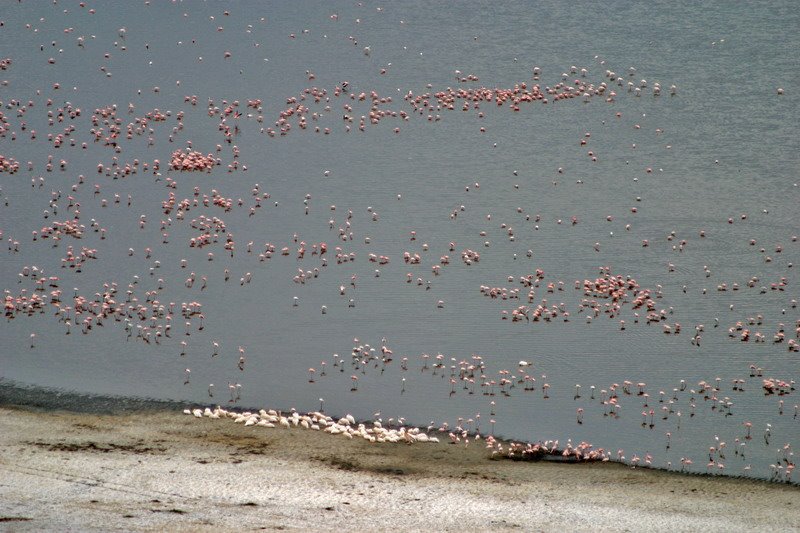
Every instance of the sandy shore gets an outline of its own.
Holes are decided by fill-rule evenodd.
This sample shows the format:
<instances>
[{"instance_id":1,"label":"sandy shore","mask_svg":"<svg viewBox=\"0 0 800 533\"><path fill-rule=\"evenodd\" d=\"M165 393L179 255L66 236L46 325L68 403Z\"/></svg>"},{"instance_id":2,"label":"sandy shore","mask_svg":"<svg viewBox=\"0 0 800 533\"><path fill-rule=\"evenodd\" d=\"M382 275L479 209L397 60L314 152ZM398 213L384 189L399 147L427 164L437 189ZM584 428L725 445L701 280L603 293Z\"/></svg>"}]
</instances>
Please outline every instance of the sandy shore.
<instances>
[{"instance_id":1,"label":"sandy shore","mask_svg":"<svg viewBox=\"0 0 800 533\"><path fill-rule=\"evenodd\" d=\"M306 430L245 427L228 421L200 419L169 411L113 415L44 412L0 407L0 530L161 531L201 531L277 529L320 530L404 530L645 531L800 531L800 490L796 487L745 480L702 477L631 468L613 464L585 464L523 463L488 459L483 447L444 444L371 444Z\"/></svg>"}]
</instances>

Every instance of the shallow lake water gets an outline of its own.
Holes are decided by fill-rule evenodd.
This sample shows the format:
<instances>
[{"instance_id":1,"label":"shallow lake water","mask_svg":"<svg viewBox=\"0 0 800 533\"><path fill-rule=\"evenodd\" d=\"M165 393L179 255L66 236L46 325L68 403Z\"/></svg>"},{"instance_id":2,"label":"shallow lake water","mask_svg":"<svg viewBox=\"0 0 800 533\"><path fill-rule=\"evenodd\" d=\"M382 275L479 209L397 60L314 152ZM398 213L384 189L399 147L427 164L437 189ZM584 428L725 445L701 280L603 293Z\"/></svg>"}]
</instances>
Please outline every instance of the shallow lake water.
<instances>
[{"instance_id":1,"label":"shallow lake water","mask_svg":"<svg viewBox=\"0 0 800 533\"><path fill-rule=\"evenodd\" d=\"M19 162L18 172L2 171L0 283L17 308L1 326L0 377L16 382L85 393L246 406L327 410L424 426L444 424L524 440L588 441L628 460L652 455L652 466L783 480L800 432L795 390L799 355L788 342L798 336L796 273L800 262L797 149L798 13L790 1L759 4L696 3L583 5L552 2L456 3L434 7L423 3L134 2L115 5L61 1L16 3L1 14L0 48L11 61L0 74L3 121L0 154ZM549 103L481 101L436 108L439 91L511 90L523 83L527 92L537 84ZM584 293L584 282L609 275L633 281L613 314L608 297ZM189 148L221 159L210 173L170 170L171 153ZM119 320L109 317L82 333L87 312L75 317L76 296L122 308ZM74 219L83 235L43 238L42 228ZM646 289L658 319L648 324L646 308L633 309L634 298ZM43 309L22 313L18 299L41 294ZM207 246L190 246L207 222L216 228ZM94 250L79 268L69 265L68 250ZM787 382L784 394L765 394L763 379ZM556 312L551 319L532 320L539 305ZM165 316L151 317L154 299L165 307ZM180 312L194 301L204 316ZM213 204L214 195L231 202L230 210ZM369 261L370 254L389 257L387 265ZM578 95L557 100L546 89ZM369 112L390 112L372 125ZM462 254L480 254L467 265Z\"/></svg>"}]
</instances>

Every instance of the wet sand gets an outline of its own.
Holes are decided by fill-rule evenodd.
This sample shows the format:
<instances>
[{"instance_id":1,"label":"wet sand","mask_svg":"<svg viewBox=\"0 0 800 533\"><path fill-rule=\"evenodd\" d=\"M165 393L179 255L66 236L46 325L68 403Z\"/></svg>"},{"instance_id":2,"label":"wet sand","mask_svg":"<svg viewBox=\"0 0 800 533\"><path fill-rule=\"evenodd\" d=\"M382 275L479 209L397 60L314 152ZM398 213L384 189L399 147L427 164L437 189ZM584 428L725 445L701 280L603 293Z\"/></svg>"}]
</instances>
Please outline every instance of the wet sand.
<instances>
[{"instance_id":1,"label":"wet sand","mask_svg":"<svg viewBox=\"0 0 800 533\"><path fill-rule=\"evenodd\" d=\"M78 530L83 531L124 531L319 530L360 530L575 531L800 531L800 488L749 480L686 475L608 464L524 463L489 459L484 447L444 444L373 444L301 429L247 427L224 420L199 419L168 410L130 414L102 415L67 412L44 412L6 406L0 409L0 531Z\"/></svg>"}]
</instances>

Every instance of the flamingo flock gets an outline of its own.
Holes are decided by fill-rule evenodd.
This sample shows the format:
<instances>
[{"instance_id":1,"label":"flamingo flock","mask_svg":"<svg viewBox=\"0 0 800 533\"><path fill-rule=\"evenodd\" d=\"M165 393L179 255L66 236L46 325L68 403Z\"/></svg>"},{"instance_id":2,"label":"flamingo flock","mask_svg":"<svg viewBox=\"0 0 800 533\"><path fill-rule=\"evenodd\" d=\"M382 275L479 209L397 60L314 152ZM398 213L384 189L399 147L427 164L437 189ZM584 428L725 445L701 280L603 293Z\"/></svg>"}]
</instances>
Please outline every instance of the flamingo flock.
<instances>
[{"instance_id":1,"label":"flamingo flock","mask_svg":"<svg viewBox=\"0 0 800 533\"><path fill-rule=\"evenodd\" d=\"M177 150L172 153L170 164L170 169L181 171L211 171L217 163L216 160L212 154L203 155L202 153L194 151L188 151Z\"/></svg>"},{"instance_id":2,"label":"flamingo flock","mask_svg":"<svg viewBox=\"0 0 800 533\"><path fill-rule=\"evenodd\" d=\"M399 427L384 427L379 419L369 424L357 423L354 417L349 414L339 419L335 419L318 411L302 414L294 410L287 414L272 409L268 410L261 409L257 412L244 411L237 412L219 407L212 409L208 407L204 408L185 409L183 413L197 418L220 419L229 419L246 427L251 426L258 428L276 428L291 429L296 428L319 431L333 435L339 435L349 439L360 438L371 443L439 443L438 437L428 435L427 431L414 427L405 427L400 420Z\"/></svg>"},{"instance_id":3,"label":"flamingo flock","mask_svg":"<svg viewBox=\"0 0 800 533\"><path fill-rule=\"evenodd\" d=\"M459 284L461 293L480 296L477 306L494 314L500 335L521 335L568 324L587 332L610 320L616 335L674 339L702 357L703 336L718 328L732 345L754 341L791 354L800 352L800 320L793 291L793 258L798 254L796 228L776 225L773 242L761 243L747 234L754 216L736 212L688 234L659 225L659 234L636 235L651 211L637 189L599 218L575 202L574 211L545 214L525 201L518 169L509 202L476 216L487 187L467 177L438 213L437 235L426 235L409 207L402 228L385 222L395 207L376 203L362 210L358 198L339 206L308 192L289 199L310 222L300 229L270 233L264 229L290 219L273 193L274 178L249 171L247 162L275 156L299 136L387 135L381 142L399 142L404 132L438 128L447 120L484 135L499 118L510 124L541 115L605 106L603 128L617 128L636 141L624 150L646 151L664 135L662 127L652 128L640 106L681 100L676 84L644 80L634 67L618 72L598 56L594 66L570 66L547 82L545 68L533 65L518 83L489 84L486 77L454 69L448 87L397 88L398 96L389 95L380 80L353 82L305 71L304 86L287 94L228 96L187 94L179 79L168 95L158 85L144 91L186 109L141 108L132 102L91 105L88 116L59 83L11 98L4 82L0 105L0 176L4 183L25 174L29 198L3 194L4 210L26 201L37 206L35 226L4 217L0 231L13 273L3 278L5 320L31 323L30 350L39 351L43 332L90 335L108 326L121 342L131 342L179 360L183 390L193 390L198 368L220 360L228 374L231 406L249 401L244 378L260 365L258 348L218 339L218 324L233 318L214 315L204 303L212 290L246 297L266 283L282 283L297 294L280 304L289 312L303 306L314 285L331 288L313 314L328 316L360 306L363 285L396 282L428 311L445 317L460 307L437 289L477 272L482 282ZM323 358L296 378L314 396L316 387L330 386L359 396L383 375L393 379L398 396L422 382L432 394L467 403L476 400L492 418L488 432L479 411L423 429L404 424L401 417L358 424L351 414L337 420L321 412L241 411L205 408L184 411L198 418L229 419L246 426L312 429L378 443L438 443L434 430L453 446L483 440L490 456L527 460L556 455L578 461L621 461L634 467L693 468L687 453L677 466L650 450L629 453L550 439L527 443L495 437L495 424L512 400L539 407L552 400L572 402L565 416L577 428L634 419L640 431L664 431L665 453L681 430L700 413L707 423L740 416L737 401L760 391L776 416L797 419L794 376L764 377L764 364L733 362L727 367L736 377L675 380L671 388L654 389L629 368L629 379L607 382L586 375L573 391L551 385L563 367L534 356L509 364L492 354L431 349L417 353L405 349L404 342L366 342L354 336L351 348L324 345ZM780 319L774 309L740 311L732 297L727 316L678 322L683 301L670 291L682 274L683 259L700 252L721 235L746 248L745 256L762 265L756 274L723 280L706 264L698 275L723 297L744 295L762 308L781 297ZM575 278L546 268L532 236L557 230L575 238L585 252L599 258L616 233L635 235L636 251L671 254L660 266L664 281L642 275L622 257ZM538 190L547 206L547 191L575 175L569 164L597 167L616 158L598 133L579 127L569 134L577 157L545 172ZM754 446L775 451L771 425L765 422L763 442L754 443L749 420L732 437L733 457L717 434L709 450L708 473L749 472ZM790 441L779 446L769 477L791 483L795 461ZM662 172L654 156L627 172L635 183ZM94 276L94 263L111 260L123 266L114 280ZM114 54L124 54L135 36L123 27L115 35ZM48 45L44 69L60 65L60 43ZM492 262L518 244L513 271ZM604 186L577 177L573 186L600 195ZM709 289L683 285L680 292L707 299ZM112 53L104 52L100 72L111 79ZM15 157L39 148L39 158L21 164ZM358 59L375 60L381 53L366 45ZM86 51L95 35L65 46ZM340 179L331 166L320 170L321 180ZM135 192L145 187L159 199L142 201ZM404 207L408 194L399 181L397 203ZM263 154L251 148L253 135L266 146ZM378 69L378 76L392 76L392 63ZM309 38L305 29L289 36L292 41ZM1 71L11 69L12 57L0 60ZM214 385L200 389L214 399ZM239 59L226 49L225 62ZM393 238L375 238L381 230ZM761 351L752 360L768 360ZM352 337L360 326L351 321Z\"/></svg>"}]
</instances>

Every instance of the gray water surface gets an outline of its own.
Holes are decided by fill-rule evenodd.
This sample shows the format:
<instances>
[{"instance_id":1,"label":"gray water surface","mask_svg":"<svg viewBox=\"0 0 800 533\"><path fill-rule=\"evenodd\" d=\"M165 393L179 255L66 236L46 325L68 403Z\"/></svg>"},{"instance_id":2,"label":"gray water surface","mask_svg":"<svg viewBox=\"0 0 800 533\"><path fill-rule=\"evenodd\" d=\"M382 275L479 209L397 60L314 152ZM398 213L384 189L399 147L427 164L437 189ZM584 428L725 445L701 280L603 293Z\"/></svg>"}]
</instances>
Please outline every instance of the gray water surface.
<instances>
[{"instance_id":1,"label":"gray water surface","mask_svg":"<svg viewBox=\"0 0 800 533\"><path fill-rule=\"evenodd\" d=\"M412 423L471 427L523 440L587 441L630 459L651 454L653 466L677 469L689 457L693 471L775 478L771 465L785 466L800 435L797 392L765 396L761 379L797 380L798 353L786 350L797 329L798 208L798 13L792 2L567 5L559 2L459 2L436 7L423 3L144 2L90 5L23 2L3 9L0 48L10 59L0 90L7 130L0 140L0 153L21 163L17 174L2 173L0 282L11 298L36 292L35 276L20 275L27 265L57 278L63 306L74 306L73 293L92 299L116 282L116 300L175 302L170 336L143 343L135 326L164 328L167 321L131 318L132 335L112 317L83 334L74 317L70 335L51 303L29 317L21 312L1 325L0 376L17 382L89 394L313 410L323 397L326 411ZM478 108L416 112L403 97L454 88L533 86L533 67L541 68L541 87L582 80L609 84L605 96L520 104L518 112L483 101ZM649 325L627 303L613 319L602 313L588 324L574 280L598 278L602 266L649 289L665 321ZM569 310L570 321L511 322L501 315L529 302L519 278L545 271L533 300ZM193 149L220 157L222 164L209 173L169 171L170 154L190 142ZM74 217L67 196L79 203L83 238L33 239L31 232ZM459 362L476 362L481 356L487 382L515 375L508 393L459 380ZM226 225L217 242L201 249L188 246L200 216L221 218ZM289 134L268 136L291 97L309 108L307 130L292 117ZM357 128L372 92L393 99L379 108L410 114ZM109 127L92 123L93 110L114 105L121 124L118 152L103 142ZM208 103L223 110L235 100L242 115L224 120L236 133L228 144ZM68 246L98 250L80 269L61 267ZM170 116L126 140L127 125L157 109ZM766 336L764 344L728 337L737 320ZM161 208L172 192L177 202L199 200L180 219ZM486 297L480 286L520 288L520 300ZM181 303L202 303L203 329L194 315L187 333ZM118 178L96 167L114 168L139 159L138 172ZM620 407L614 417L600 399L616 382ZM234 202L230 212L201 201L214 190ZM352 349L367 344L377 352L364 366ZM708 468L708 450L722 442L727 450ZM466 248L480 253L480 261L468 266L460 258ZM73 124L60 149L47 139ZM57 120L67 101L81 116ZM310 246L327 243L327 267ZM430 268L445 254L451 258L436 277ZM327 92L318 104L304 90L314 87ZM680 335L665 335L662 325L682 324ZM421 256L420 265L404 264L405 251ZM236 243L233 256L223 248L227 231ZM639 381L647 384L648 407L637 394ZM720 391L699 392L699 381L717 384ZM705 327L699 347L690 342L699 324ZM234 144L239 150L238 169L229 173ZM531 392L519 380L526 373L537 380ZM356 260L336 264L336 247ZM387 255L388 265L371 263L368 254ZM270 259L260 261L266 242L276 247ZM605 75L608 69L625 78L622 87ZM638 98L626 88L647 81ZM303 284L292 281L300 270L310 274ZM461 83L455 70L480 79ZM308 244L304 259L296 258L301 241ZM732 390L733 379L744 379L743 391ZM786 340L772 343L782 323ZM341 115L355 117L348 133ZM261 112L244 104L261 99ZM440 353L443 370L430 368ZM97 143L91 129L104 128ZM751 378L750 364L763 370Z\"/></svg>"}]
</instances>

